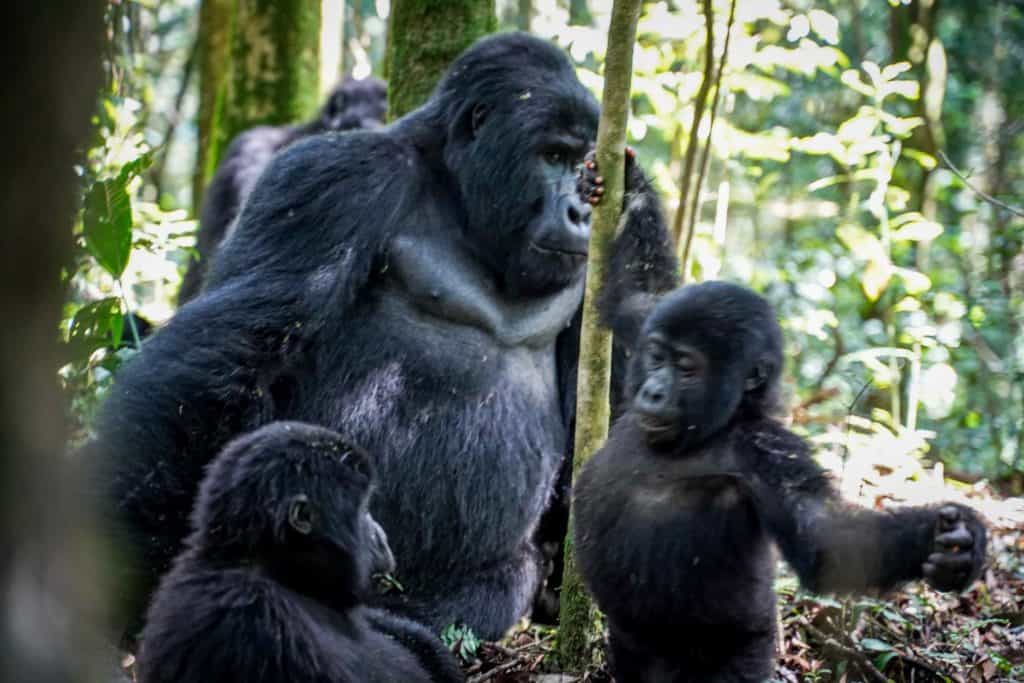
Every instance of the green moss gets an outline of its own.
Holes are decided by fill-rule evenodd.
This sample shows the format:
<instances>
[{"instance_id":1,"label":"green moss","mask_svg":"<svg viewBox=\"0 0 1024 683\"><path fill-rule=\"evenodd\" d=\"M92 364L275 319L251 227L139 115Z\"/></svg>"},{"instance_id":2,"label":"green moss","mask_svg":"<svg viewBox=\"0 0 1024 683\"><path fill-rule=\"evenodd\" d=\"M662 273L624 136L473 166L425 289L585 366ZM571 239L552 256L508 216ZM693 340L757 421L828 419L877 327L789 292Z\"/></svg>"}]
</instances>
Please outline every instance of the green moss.
<instances>
[{"instance_id":1,"label":"green moss","mask_svg":"<svg viewBox=\"0 0 1024 683\"><path fill-rule=\"evenodd\" d=\"M424 103L443 73L458 55L479 38L496 30L497 20L493 1L469 0L393 0L389 22L387 59L388 97L388 118L393 121Z\"/></svg>"},{"instance_id":2,"label":"green moss","mask_svg":"<svg viewBox=\"0 0 1024 683\"><path fill-rule=\"evenodd\" d=\"M227 93L223 120L225 137L229 140L240 132L257 125L275 125L291 123L311 118L319 107L319 65L320 0L237 0L231 42L232 72Z\"/></svg>"}]
</instances>

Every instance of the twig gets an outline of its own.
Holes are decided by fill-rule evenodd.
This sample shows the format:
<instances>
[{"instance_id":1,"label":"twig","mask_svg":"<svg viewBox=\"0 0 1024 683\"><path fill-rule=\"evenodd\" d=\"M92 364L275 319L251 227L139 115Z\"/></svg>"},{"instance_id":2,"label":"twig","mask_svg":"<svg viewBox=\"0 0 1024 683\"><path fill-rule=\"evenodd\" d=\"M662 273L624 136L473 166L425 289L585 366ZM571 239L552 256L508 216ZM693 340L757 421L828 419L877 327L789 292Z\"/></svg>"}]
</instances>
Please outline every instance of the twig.
<instances>
[{"instance_id":1,"label":"twig","mask_svg":"<svg viewBox=\"0 0 1024 683\"><path fill-rule=\"evenodd\" d=\"M680 177L680 189L679 204L673 219L672 234L676 245L682 245L682 230L690 191L691 181L698 143L698 131L707 103L707 98L711 85L714 66L714 15L711 0L704 0L703 4L705 20L705 64L701 83L696 97L688 144ZM685 281L685 270L682 275ZM680 267L684 262L680 260Z\"/></svg>"},{"instance_id":2,"label":"twig","mask_svg":"<svg viewBox=\"0 0 1024 683\"><path fill-rule=\"evenodd\" d=\"M714 95L712 106L709 116L709 124L707 138L703 149L697 177L694 185L689 209L686 215L687 219L686 238L680 261L680 266L684 275L688 272L688 264L693 238L695 233L700 203L701 190L707 173L715 123L719 104L722 98L721 88L728 54L732 30L735 18L736 0L732 0L726 28L726 33L722 53L715 78Z\"/></svg>"},{"instance_id":3,"label":"twig","mask_svg":"<svg viewBox=\"0 0 1024 683\"><path fill-rule=\"evenodd\" d=\"M954 173L969 189L986 201L995 206L1009 212L1017 217L1024 218L1024 209L1017 208L1007 204L996 198L988 194L971 183L965 175L956 167L942 150L938 150L937 154L950 171Z\"/></svg>"},{"instance_id":4,"label":"twig","mask_svg":"<svg viewBox=\"0 0 1024 683\"><path fill-rule=\"evenodd\" d=\"M862 672L871 679L880 683L888 683L888 677L878 670L866 656L858 650L842 644L832 637L826 634L805 620L801 618L800 623L809 633L822 642L822 646L827 649L832 650L854 662Z\"/></svg>"},{"instance_id":5,"label":"twig","mask_svg":"<svg viewBox=\"0 0 1024 683\"><path fill-rule=\"evenodd\" d=\"M482 683L495 677L499 674L526 663L523 659L516 657L516 658L503 663L486 672L467 679L467 683Z\"/></svg>"}]
</instances>

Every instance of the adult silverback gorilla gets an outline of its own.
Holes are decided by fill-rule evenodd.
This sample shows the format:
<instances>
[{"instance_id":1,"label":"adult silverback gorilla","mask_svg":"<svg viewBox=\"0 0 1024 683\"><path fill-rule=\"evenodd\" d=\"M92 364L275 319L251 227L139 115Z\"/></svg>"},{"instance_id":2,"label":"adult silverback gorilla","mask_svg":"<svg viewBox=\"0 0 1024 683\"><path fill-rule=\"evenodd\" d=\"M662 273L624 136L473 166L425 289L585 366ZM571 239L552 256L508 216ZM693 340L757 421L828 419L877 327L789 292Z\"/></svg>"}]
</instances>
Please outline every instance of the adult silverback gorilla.
<instances>
[{"instance_id":1,"label":"adult silverback gorilla","mask_svg":"<svg viewBox=\"0 0 1024 683\"><path fill-rule=\"evenodd\" d=\"M397 578L404 588L393 607L438 629L460 621L485 638L497 638L527 611L540 582L543 562L535 535L571 441L581 299L591 206L576 191L577 167L595 138L598 107L559 48L526 34L507 34L483 39L456 60L426 104L383 130L313 136L277 155L245 205L235 235L222 246L205 293L182 309L121 372L98 424L99 475L108 507L126 550L123 605L133 628L157 579L180 548L202 469L230 438L275 419L302 420L331 427L378 456L380 483L372 514L385 527L397 560ZM673 286L671 247L656 201L638 202L616 243L617 261L637 286Z\"/></svg>"},{"instance_id":2,"label":"adult silverback gorilla","mask_svg":"<svg viewBox=\"0 0 1024 683\"><path fill-rule=\"evenodd\" d=\"M359 80L347 77L334 88L316 117L307 123L287 126L259 126L243 132L234 139L222 159L204 196L196 245L199 258L190 261L178 295L178 304L182 305L197 296L203 287L210 263L222 241L232 233L232 225L244 201L275 154L286 146L306 137L324 132L374 128L382 123L386 110L386 87L383 81L372 77Z\"/></svg>"}]
</instances>

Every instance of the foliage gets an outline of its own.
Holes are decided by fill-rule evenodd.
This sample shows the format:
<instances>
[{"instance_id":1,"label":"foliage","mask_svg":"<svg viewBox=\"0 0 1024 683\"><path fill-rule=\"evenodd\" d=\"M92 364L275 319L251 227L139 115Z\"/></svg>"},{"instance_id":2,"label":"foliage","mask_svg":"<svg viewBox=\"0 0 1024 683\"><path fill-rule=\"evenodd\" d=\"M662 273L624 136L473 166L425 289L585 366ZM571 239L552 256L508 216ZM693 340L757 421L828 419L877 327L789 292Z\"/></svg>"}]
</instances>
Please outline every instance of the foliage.
<instances>
[{"instance_id":1,"label":"foliage","mask_svg":"<svg viewBox=\"0 0 1024 683\"><path fill-rule=\"evenodd\" d=\"M61 325L67 363L59 372L63 389L68 393L74 439L79 439L119 364L132 355L141 341L133 313L139 313L156 322L170 314L170 300L180 278L178 268L193 240L194 223L183 210L174 210L175 200L169 195L159 197L161 179L154 171L166 172L167 147L155 147L147 141L156 127L169 125L166 120L157 121L159 109L152 107L151 69L161 68L167 56L156 55L151 63L135 51L136 33L144 30L171 36L184 31L183 18L195 8L185 5L176 13L156 12L144 14L113 5L109 11L113 34L108 37L111 51L106 61L107 87L101 92L94 121L96 134L82 166L78 168L82 188L81 211L75 226L76 250L69 269L64 273L70 294ZM178 42L171 39L167 52L181 56ZM174 179L187 183L187 170Z\"/></svg>"},{"instance_id":2,"label":"foliage","mask_svg":"<svg viewBox=\"0 0 1024 683\"><path fill-rule=\"evenodd\" d=\"M938 458L963 475L1004 476L1024 472L1024 384L1021 380L1024 257L1019 254L1024 222L985 203L948 169L941 168L935 147L921 141L939 136L924 115L922 99L934 90L922 60L887 63L887 7L831 12L826 3L739 1L720 93L720 110L711 141L712 160L699 211L691 274L700 279L724 277L752 283L776 303L788 335L795 419L841 465L861 457L899 467L905 459ZM699 0L645 5L633 79L632 142L662 188L670 211L677 210L681 164L704 72L704 22ZM994 107L1002 118L1021 110L1020 96L990 80L987 91L958 81L977 68L942 45L968 46L960 33L965 22L979 31L1007 31L1017 9L993 7L987 23L969 15L967 3L943 4L930 59L950 66L942 119L977 128L973 138L958 133L946 151L954 158L971 158L992 146L982 136L985 105ZM599 90L608 13L596 12L595 26L584 27L537 21L570 49L585 82ZM715 1L715 57L722 51L730 2ZM1004 53L998 73L1021 56ZM1024 179L1005 174L1003 191ZM1003 243L993 237L997 223L1009 238ZM1007 146L1019 159L1020 135ZM707 116L700 125L705 138L710 126ZM878 38L866 49L863 34Z\"/></svg>"}]
</instances>

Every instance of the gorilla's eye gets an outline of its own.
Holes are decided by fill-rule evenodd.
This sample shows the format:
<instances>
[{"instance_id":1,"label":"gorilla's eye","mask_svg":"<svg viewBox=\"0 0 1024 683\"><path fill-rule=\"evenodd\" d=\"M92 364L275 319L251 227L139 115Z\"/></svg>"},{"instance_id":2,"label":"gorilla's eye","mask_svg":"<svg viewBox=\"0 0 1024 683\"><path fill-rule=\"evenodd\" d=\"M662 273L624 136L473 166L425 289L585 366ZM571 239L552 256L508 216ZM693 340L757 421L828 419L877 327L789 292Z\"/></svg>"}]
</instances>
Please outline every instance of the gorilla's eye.
<instances>
[{"instance_id":1,"label":"gorilla's eye","mask_svg":"<svg viewBox=\"0 0 1024 683\"><path fill-rule=\"evenodd\" d=\"M544 160L548 163L554 166L558 166L566 164L568 156L560 150L553 150L544 153Z\"/></svg>"},{"instance_id":2,"label":"gorilla's eye","mask_svg":"<svg viewBox=\"0 0 1024 683\"><path fill-rule=\"evenodd\" d=\"M688 354L681 354L676 363L679 370L686 374L692 374L696 372L698 368L698 365L694 358Z\"/></svg>"},{"instance_id":3,"label":"gorilla's eye","mask_svg":"<svg viewBox=\"0 0 1024 683\"><path fill-rule=\"evenodd\" d=\"M666 361L666 354L660 346L656 345L651 345L648 349L647 355L649 363L655 366L659 366Z\"/></svg>"}]
</instances>

